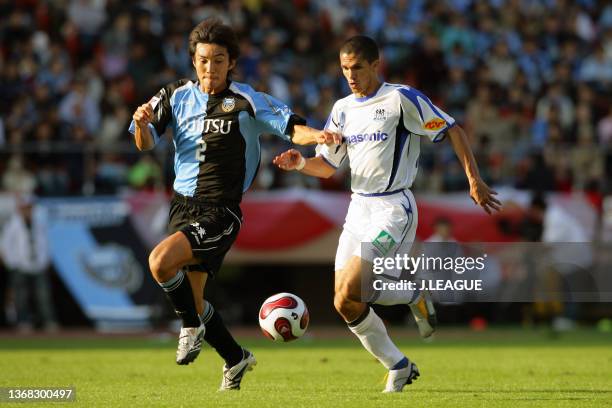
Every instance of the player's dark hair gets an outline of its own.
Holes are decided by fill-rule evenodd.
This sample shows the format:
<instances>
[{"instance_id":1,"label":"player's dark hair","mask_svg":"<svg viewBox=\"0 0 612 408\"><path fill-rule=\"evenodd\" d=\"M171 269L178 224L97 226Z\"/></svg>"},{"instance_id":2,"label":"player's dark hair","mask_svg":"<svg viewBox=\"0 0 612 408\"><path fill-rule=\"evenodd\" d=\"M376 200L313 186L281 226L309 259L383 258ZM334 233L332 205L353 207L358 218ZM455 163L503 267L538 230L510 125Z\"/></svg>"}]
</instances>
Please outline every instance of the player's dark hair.
<instances>
[{"instance_id":1,"label":"player's dark hair","mask_svg":"<svg viewBox=\"0 0 612 408\"><path fill-rule=\"evenodd\" d=\"M371 38L363 35L359 35L350 38L344 42L340 49L340 54L353 54L364 59L370 63L371 63L379 59L379 51L377 43Z\"/></svg>"},{"instance_id":2,"label":"player's dark hair","mask_svg":"<svg viewBox=\"0 0 612 408\"><path fill-rule=\"evenodd\" d=\"M215 44L226 48L230 59L234 61L238 59L240 53L238 40L234 31L230 26L224 24L220 19L213 17L204 20L197 25L191 32L189 36L189 53L191 58L194 57L196 49L198 43Z\"/></svg>"}]
</instances>

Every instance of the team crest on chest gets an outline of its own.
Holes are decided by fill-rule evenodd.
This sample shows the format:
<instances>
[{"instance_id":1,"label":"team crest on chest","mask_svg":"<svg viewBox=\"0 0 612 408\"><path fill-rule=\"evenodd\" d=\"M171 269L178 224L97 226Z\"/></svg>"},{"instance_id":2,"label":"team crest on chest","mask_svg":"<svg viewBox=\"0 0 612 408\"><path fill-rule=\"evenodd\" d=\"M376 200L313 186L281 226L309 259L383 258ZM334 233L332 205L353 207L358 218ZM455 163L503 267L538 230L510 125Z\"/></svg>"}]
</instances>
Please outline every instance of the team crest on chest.
<instances>
[{"instance_id":1,"label":"team crest on chest","mask_svg":"<svg viewBox=\"0 0 612 408\"><path fill-rule=\"evenodd\" d=\"M227 97L223 99L221 107L224 112L231 112L235 107L235 99L232 97Z\"/></svg>"},{"instance_id":2,"label":"team crest on chest","mask_svg":"<svg viewBox=\"0 0 612 408\"><path fill-rule=\"evenodd\" d=\"M385 108L376 108L374 112L374 115L373 120L376 121L386 121L388 117L388 114Z\"/></svg>"}]
</instances>

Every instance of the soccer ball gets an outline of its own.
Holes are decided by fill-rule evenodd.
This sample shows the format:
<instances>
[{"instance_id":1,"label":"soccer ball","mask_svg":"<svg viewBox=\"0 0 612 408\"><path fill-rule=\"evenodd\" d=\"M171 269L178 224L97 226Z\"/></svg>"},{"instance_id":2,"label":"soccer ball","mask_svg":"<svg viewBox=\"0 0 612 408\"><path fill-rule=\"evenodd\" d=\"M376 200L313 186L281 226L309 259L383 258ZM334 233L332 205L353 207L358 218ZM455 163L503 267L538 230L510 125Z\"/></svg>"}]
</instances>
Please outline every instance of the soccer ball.
<instances>
[{"instance_id":1,"label":"soccer ball","mask_svg":"<svg viewBox=\"0 0 612 408\"><path fill-rule=\"evenodd\" d=\"M294 340L302 336L306 331L309 321L309 313L305 304L302 299L295 295L290 293L279 293L269 297L263 303L259 312L259 324L264 335L274 341L279 341L286 342Z\"/></svg>"}]
</instances>

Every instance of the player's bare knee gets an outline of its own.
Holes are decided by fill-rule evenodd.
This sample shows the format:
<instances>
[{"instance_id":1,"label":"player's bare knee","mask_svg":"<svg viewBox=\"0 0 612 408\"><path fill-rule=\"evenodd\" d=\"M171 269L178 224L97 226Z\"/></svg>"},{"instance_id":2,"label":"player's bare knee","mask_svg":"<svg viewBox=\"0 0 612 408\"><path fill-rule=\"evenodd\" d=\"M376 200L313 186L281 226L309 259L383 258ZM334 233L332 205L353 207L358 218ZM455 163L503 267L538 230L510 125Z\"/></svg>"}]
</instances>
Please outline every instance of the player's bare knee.
<instances>
[{"instance_id":1,"label":"player's bare knee","mask_svg":"<svg viewBox=\"0 0 612 408\"><path fill-rule=\"evenodd\" d=\"M343 290L335 292L334 299L334 306L337 312L342 316L346 318L346 316L351 315L351 310L352 312L354 302L347 296L348 292Z\"/></svg>"},{"instance_id":2,"label":"player's bare knee","mask_svg":"<svg viewBox=\"0 0 612 408\"><path fill-rule=\"evenodd\" d=\"M334 306L337 312L341 314L344 304L344 299L341 295L340 293L336 292L334 296Z\"/></svg>"},{"instance_id":3,"label":"player's bare knee","mask_svg":"<svg viewBox=\"0 0 612 408\"><path fill-rule=\"evenodd\" d=\"M155 250L150 253L148 260L150 270L152 275L155 279L155 280L159 282L159 278L161 270L161 262L158 255L157 255Z\"/></svg>"},{"instance_id":4,"label":"player's bare knee","mask_svg":"<svg viewBox=\"0 0 612 408\"><path fill-rule=\"evenodd\" d=\"M149 256L149 267L152 275L157 282L163 282L167 281L171 277L167 276L168 272L164 265L164 251L159 249L160 248L156 246Z\"/></svg>"},{"instance_id":5,"label":"player's bare knee","mask_svg":"<svg viewBox=\"0 0 612 408\"><path fill-rule=\"evenodd\" d=\"M337 294L334 298L334 306L338 314L344 318L346 321L347 317L346 316L350 314L350 303L346 301L347 300L338 295Z\"/></svg>"}]
</instances>

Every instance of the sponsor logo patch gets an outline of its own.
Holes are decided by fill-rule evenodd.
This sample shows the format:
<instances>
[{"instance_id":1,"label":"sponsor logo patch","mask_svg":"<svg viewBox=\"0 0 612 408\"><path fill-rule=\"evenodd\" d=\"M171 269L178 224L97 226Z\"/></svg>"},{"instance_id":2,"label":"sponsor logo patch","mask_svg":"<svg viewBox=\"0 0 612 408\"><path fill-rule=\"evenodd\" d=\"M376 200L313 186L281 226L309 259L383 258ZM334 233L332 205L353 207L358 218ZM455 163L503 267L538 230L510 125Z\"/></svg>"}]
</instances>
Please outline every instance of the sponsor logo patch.
<instances>
[{"instance_id":1,"label":"sponsor logo patch","mask_svg":"<svg viewBox=\"0 0 612 408\"><path fill-rule=\"evenodd\" d=\"M430 120L423 125L424 129L432 131L440 130L446 126L446 121L440 118L435 118Z\"/></svg>"},{"instance_id":2,"label":"sponsor logo patch","mask_svg":"<svg viewBox=\"0 0 612 408\"><path fill-rule=\"evenodd\" d=\"M348 144L356 144L364 142L368 142L387 141L389 134L378 131L377 132L352 135L345 136L344 138Z\"/></svg>"},{"instance_id":3,"label":"sponsor logo patch","mask_svg":"<svg viewBox=\"0 0 612 408\"><path fill-rule=\"evenodd\" d=\"M392 237L385 231L381 231L379 235L376 237L372 243L374 247L378 249L383 257L394 247L396 243Z\"/></svg>"}]
</instances>

